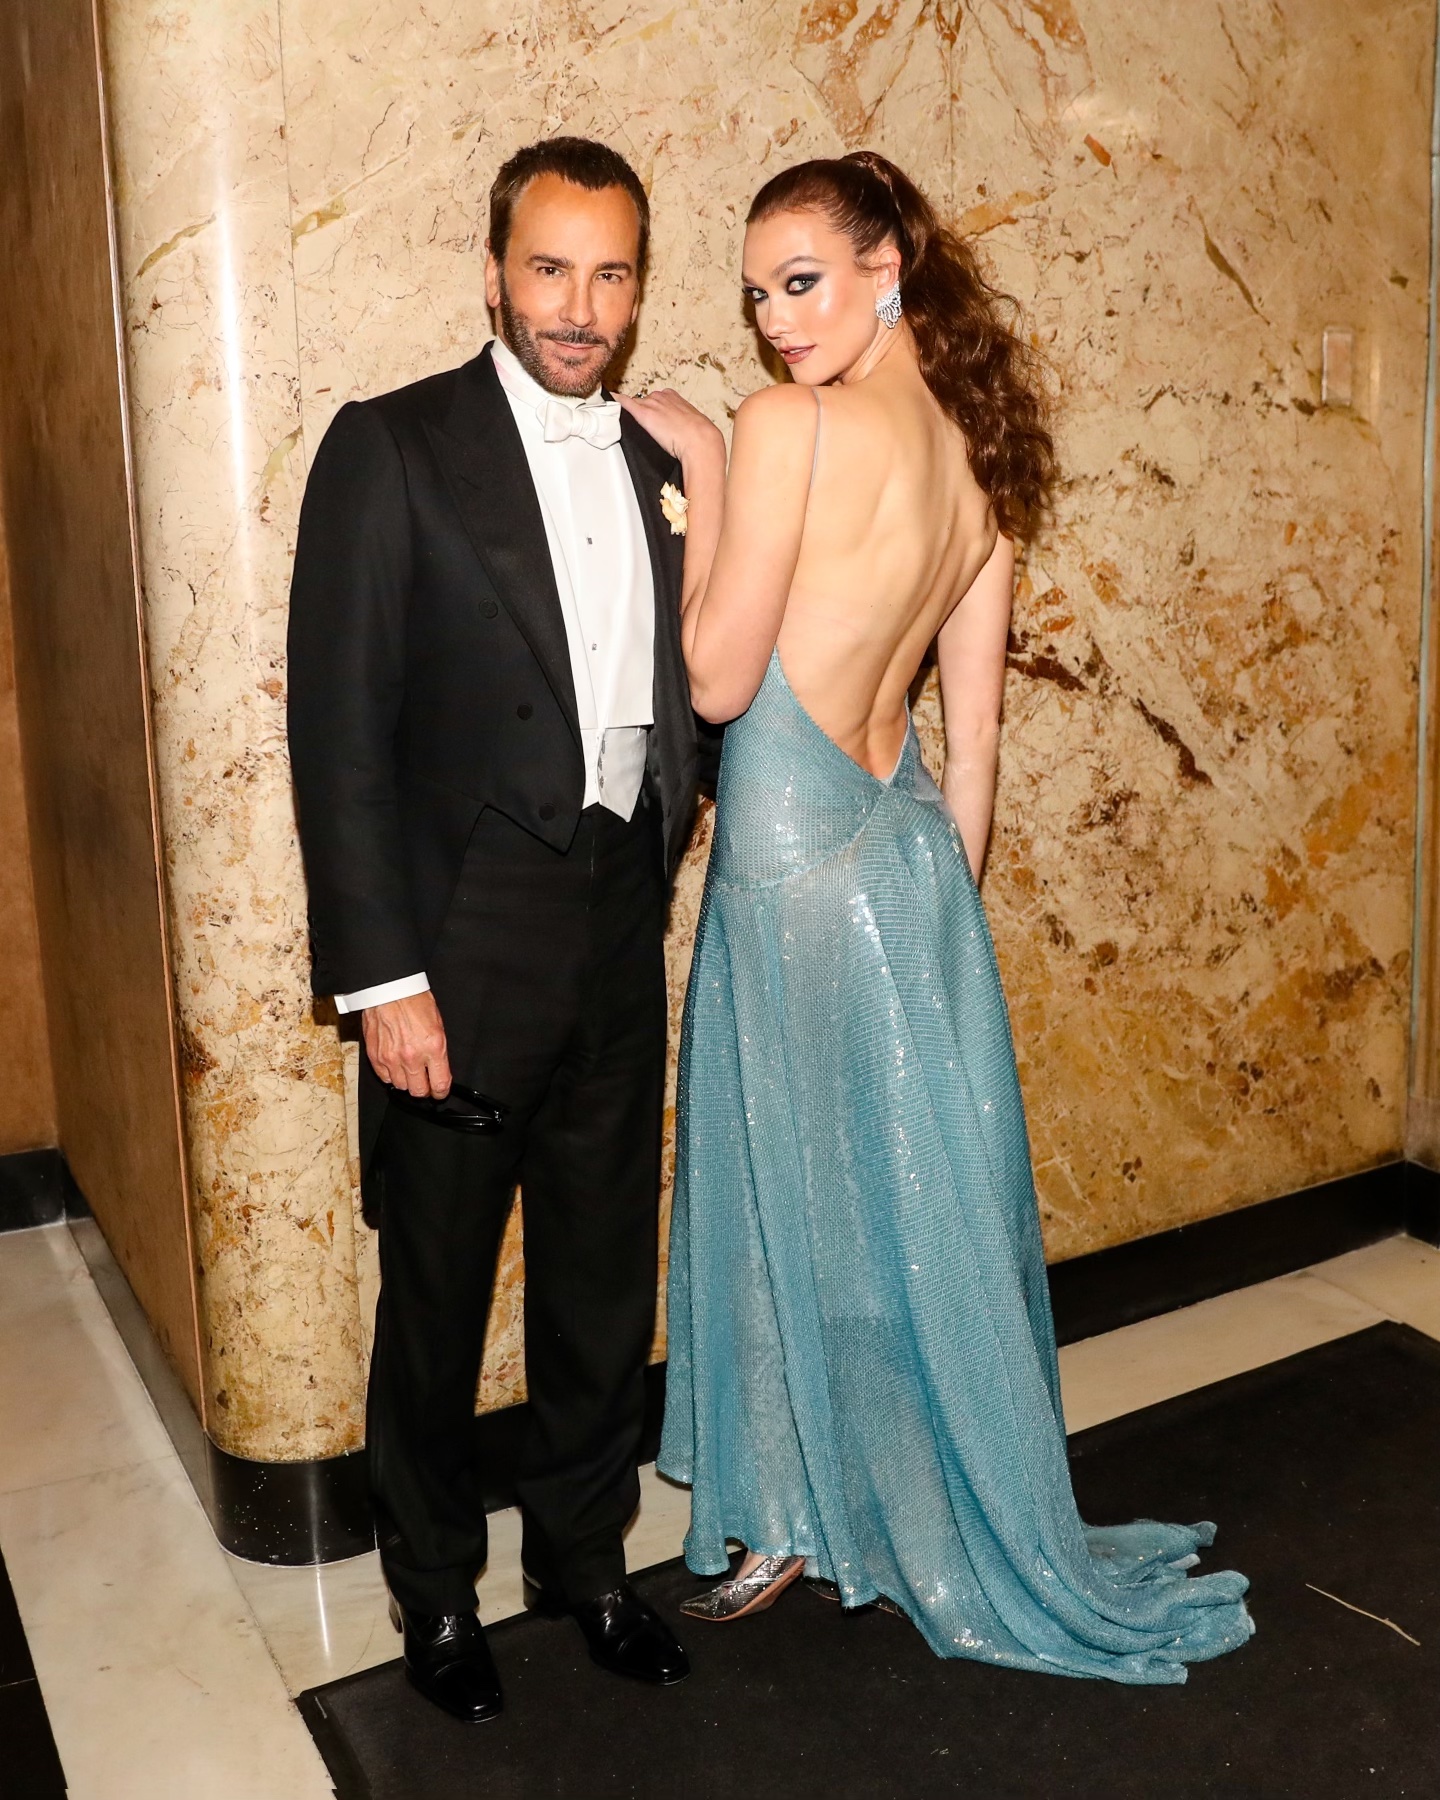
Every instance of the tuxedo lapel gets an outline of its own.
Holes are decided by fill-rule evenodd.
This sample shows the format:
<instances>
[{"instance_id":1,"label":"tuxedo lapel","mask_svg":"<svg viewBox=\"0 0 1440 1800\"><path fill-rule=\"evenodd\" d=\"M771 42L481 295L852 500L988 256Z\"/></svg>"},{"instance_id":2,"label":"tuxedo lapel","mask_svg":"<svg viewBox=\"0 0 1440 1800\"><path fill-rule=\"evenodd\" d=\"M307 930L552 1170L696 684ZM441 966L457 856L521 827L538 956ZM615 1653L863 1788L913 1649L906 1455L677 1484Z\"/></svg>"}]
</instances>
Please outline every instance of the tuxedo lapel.
<instances>
[{"instance_id":1,"label":"tuxedo lapel","mask_svg":"<svg viewBox=\"0 0 1440 1800\"><path fill-rule=\"evenodd\" d=\"M667 542L673 535L661 509L661 489L669 476L653 441L626 411L621 417L621 446L635 491L646 535L652 568L657 609L663 604L675 610L679 602L677 560Z\"/></svg>"},{"instance_id":2,"label":"tuxedo lapel","mask_svg":"<svg viewBox=\"0 0 1440 1800\"><path fill-rule=\"evenodd\" d=\"M578 714L567 636L541 509L512 410L493 366L489 345L459 372L455 394L443 429L427 422L426 432L473 546L500 599L525 638L579 742Z\"/></svg>"},{"instance_id":3,"label":"tuxedo lapel","mask_svg":"<svg viewBox=\"0 0 1440 1800\"><path fill-rule=\"evenodd\" d=\"M682 709L688 720L688 682L684 671L679 632L679 613L683 567L683 538L675 535L663 515L660 492L666 482L677 480L673 461L626 411L621 419L621 443L643 522L651 563L655 603L654 676L653 700L657 729L668 738Z\"/></svg>"}]
</instances>

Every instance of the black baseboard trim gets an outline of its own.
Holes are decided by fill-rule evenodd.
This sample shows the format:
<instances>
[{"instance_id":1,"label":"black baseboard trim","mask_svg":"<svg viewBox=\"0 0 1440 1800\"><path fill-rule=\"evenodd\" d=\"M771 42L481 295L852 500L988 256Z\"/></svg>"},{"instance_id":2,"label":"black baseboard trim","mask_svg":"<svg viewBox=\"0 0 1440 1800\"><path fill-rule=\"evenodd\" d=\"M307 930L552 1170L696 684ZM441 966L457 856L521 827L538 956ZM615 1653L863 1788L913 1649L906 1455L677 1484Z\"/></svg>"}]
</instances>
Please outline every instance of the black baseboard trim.
<instances>
[{"instance_id":1,"label":"black baseboard trim","mask_svg":"<svg viewBox=\"0 0 1440 1800\"><path fill-rule=\"evenodd\" d=\"M1440 1247L1440 1172L1397 1160L1310 1188L1049 1267L1058 1340L1074 1342L1299 1269L1404 1232ZM161 1417L223 1547L245 1560L296 1567L327 1563L365 1553L374 1545L363 1449L332 1458L282 1464L235 1457L209 1439L112 1255L66 1170L63 1178L78 1199L77 1209L30 1222L47 1223L64 1216ZM516 1470L530 1409L523 1404L476 1417L475 1448L487 1511L514 1505ZM665 1389L665 1366L657 1363L646 1371L646 1410L640 1462L653 1461L659 1441Z\"/></svg>"},{"instance_id":2,"label":"black baseboard trim","mask_svg":"<svg viewBox=\"0 0 1440 1800\"><path fill-rule=\"evenodd\" d=\"M285 1463L265 1462L235 1456L219 1447L202 1428L198 1415L96 1223L89 1217L70 1221L70 1231L222 1546L244 1560L299 1567L342 1560L374 1548L364 1450L330 1458Z\"/></svg>"},{"instance_id":3,"label":"black baseboard trim","mask_svg":"<svg viewBox=\"0 0 1440 1800\"><path fill-rule=\"evenodd\" d=\"M207 1436L204 1440L209 1495L207 1509L222 1547L244 1560L281 1565L312 1565L345 1559L372 1550L375 1540L364 1450L313 1461L276 1463L237 1457L222 1450ZM482 1471L482 1500L487 1513L517 1504L516 1476L531 1412L526 1402L475 1417L474 1465ZM645 1418L638 1462L652 1462L658 1450L664 1408L665 1366L659 1363L645 1370Z\"/></svg>"},{"instance_id":4,"label":"black baseboard trim","mask_svg":"<svg viewBox=\"0 0 1440 1800\"><path fill-rule=\"evenodd\" d=\"M1406 1177L1406 1228L1409 1235L1432 1246L1440 1247L1440 1173L1416 1163L1408 1161L1405 1165Z\"/></svg>"},{"instance_id":5,"label":"black baseboard trim","mask_svg":"<svg viewBox=\"0 0 1440 1800\"><path fill-rule=\"evenodd\" d=\"M1404 1161L1393 1161L1286 1195L1050 1266L1048 1273L1058 1341L1066 1345L1309 1266L1407 1231L1435 1244L1440 1223L1440 1175Z\"/></svg>"},{"instance_id":6,"label":"black baseboard trim","mask_svg":"<svg viewBox=\"0 0 1440 1800\"><path fill-rule=\"evenodd\" d=\"M233 1456L205 1437L211 1494L210 1518L218 1539L225 1550L247 1561L288 1566L307 1566L343 1560L369 1552L376 1545L364 1449L329 1458L290 1462L265 1462Z\"/></svg>"},{"instance_id":7,"label":"black baseboard trim","mask_svg":"<svg viewBox=\"0 0 1440 1800\"><path fill-rule=\"evenodd\" d=\"M53 1147L0 1155L0 1232L25 1229L88 1216L89 1210L61 1152Z\"/></svg>"}]
</instances>

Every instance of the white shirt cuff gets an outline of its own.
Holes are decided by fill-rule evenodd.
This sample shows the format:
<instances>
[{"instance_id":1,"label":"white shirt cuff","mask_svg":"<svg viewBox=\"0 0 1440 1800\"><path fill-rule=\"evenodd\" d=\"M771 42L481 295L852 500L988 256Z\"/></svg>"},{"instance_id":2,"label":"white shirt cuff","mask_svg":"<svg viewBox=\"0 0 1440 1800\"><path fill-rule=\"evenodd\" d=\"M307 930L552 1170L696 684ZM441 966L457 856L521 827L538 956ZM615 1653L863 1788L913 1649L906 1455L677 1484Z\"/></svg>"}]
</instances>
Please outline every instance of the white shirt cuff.
<instances>
[{"instance_id":1,"label":"white shirt cuff","mask_svg":"<svg viewBox=\"0 0 1440 1800\"><path fill-rule=\"evenodd\" d=\"M399 999L414 996L429 991L429 981L424 971L347 994L337 994L333 996L337 1011L342 1014L351 1013Z\"/></svg>"}]
</instances>

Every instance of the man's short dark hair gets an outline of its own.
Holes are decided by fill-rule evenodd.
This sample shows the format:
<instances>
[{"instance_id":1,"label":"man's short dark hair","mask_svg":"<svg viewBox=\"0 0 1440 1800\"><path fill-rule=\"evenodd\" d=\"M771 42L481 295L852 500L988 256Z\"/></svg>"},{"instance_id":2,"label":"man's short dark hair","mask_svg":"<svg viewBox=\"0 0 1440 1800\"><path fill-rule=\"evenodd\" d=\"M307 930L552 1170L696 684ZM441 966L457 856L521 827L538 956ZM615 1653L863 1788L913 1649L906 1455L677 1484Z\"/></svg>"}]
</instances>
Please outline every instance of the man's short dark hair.
<instances>
[{"instance_id":1,"label":"man's short dark hair","mask_svg":"<svg viewBox=\"0 0 1440 1800\"><path fill-rule=\"evenodd\" d=\"M507 252L515 205L530 182L541 175L552 174L591 192L616 187L623 189L636 205L639 227L637 275L644 272L648 254L650 215L648 196L633 168L618 152L600 142L571 136L561 136L526 146L511 156L497 173L490 192L489 244L496 261L503 264Z\"/></svg>"}]
</instances>

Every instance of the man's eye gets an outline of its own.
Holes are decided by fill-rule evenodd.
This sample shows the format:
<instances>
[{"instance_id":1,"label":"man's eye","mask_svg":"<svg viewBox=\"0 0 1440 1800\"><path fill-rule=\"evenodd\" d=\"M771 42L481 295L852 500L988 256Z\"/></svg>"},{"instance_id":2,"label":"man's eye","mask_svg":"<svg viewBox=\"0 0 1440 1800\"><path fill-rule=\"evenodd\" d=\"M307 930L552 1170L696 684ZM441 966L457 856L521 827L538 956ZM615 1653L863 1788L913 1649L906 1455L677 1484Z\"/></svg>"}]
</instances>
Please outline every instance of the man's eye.
<instances>
[{"instance_id":1,"label":"man's eye","mask_svg":"<svg viewBox=\"0 0 1440 1800\"><path fill-rule=\"evenodd\" d=\"M801 295L809 292L815 286L819 279L818 274L799 274L791 276L787 281L787 293L794 295Z\"/></svg>"},{"instance_id":2,"label":"man's eye","mask_svg":"<svg viewBox=\"0 0 1440 1800\"><path fill-rule=\"evenodd\" d=\"M557 274L560 272L557 265L540 265L537 271L543 275Z\"/></svg>"}]
</instances>

